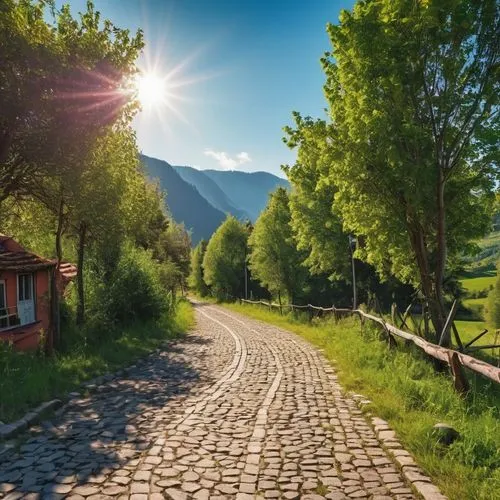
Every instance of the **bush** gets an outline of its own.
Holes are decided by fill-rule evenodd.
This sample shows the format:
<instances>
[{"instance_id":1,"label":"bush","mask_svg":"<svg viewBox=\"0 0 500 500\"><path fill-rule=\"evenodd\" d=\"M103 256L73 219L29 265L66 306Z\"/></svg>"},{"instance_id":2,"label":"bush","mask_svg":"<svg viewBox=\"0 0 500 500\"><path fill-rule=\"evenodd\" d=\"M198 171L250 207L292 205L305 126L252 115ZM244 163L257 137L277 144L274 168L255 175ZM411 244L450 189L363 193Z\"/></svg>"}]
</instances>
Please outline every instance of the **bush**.
<instances>
[{"instance_id":1,"label":"bush","mask_svg":"<svg viewBox=\"0 0 500 500\"><path fill-rule=\"evenodd\" d=\"M144 250L136 248L130 245L124 245L120 258L109 283L102 290L101 298L105 315L110 322L123 325L132 322L158 320L169 308L169 302L166 291L162 285L161 266L153 260L150 253Z\"/></svg>"}]
</instances>

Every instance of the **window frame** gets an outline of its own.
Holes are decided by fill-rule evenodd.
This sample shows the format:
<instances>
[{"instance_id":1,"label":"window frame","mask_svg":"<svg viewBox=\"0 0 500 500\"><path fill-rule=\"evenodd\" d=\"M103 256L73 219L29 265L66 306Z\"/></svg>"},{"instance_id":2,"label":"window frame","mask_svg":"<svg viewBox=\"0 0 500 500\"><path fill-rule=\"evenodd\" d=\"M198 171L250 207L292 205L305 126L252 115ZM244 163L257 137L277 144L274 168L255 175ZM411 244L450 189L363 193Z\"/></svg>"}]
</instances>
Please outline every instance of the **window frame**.
<instances>
[{"instance_id":1,"label":"window frame","mask_svg":"<svg viewBox=\"0 0 500 500\"><path fill-rule=\"evenodd\" d=\"M3 300L3 308L1 302L0 305L0 310L3 309L7 309L7 305L6 286L6 280L4 279L0 279L0 284L3 289L3 293L4 294L0 293L0 300Z\"/></svg>"}]
</instances>

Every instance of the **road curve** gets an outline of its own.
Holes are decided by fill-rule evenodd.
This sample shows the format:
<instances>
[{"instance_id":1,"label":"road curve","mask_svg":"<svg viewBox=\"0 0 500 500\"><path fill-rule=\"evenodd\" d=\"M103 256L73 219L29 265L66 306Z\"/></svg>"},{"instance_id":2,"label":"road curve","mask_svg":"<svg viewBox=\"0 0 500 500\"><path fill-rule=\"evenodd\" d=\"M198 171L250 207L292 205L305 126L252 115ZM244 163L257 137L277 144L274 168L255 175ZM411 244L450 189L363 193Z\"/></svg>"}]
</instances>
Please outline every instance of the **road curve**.
<instances>
[{"instance_id":1,"label":"road curve","mask_svg":"<svg viewBox=\"0 0 500 500\"><path fill-rule=\"evenodd\" d=\"M52 421L31 429L18 451L0 459L0 498L7 500L46 498L81 500L128 499L132 500L254 498L320 499L369 498L375 500L416 498L353 399L343 394L334 371L318 350L290 333L212 305L196 304L197 328L163 352L155 353L120 377L105 384L90 397L75 397L63 412Z\"/></svg>"}]
</instances>

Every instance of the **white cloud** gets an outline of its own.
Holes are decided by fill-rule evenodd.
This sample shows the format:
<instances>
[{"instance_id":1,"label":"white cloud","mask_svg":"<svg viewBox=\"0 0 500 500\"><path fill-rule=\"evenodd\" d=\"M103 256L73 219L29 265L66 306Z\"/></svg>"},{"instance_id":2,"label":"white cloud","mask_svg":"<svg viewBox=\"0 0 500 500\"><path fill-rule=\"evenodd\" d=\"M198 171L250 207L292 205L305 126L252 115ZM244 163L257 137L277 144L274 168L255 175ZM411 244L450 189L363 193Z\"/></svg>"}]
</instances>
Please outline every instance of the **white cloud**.
<instances>
[{"instance_id":1,"label":"white cloud","mask_svg":"<svg viewBox=\"0 0 500 500\"><path fill-rule=\"evenodd\" d=\"M241 164L249 162L251 162L251 159L248 153L246 152L242 152L238 154L236 156L240 163Z\"/></svg>"},{"instance_id":2,"label":"white cloud","mask_svg":"<svg viewBox=\"0 0 500 500\"><path fill-rule=\"evenodd\" d=\"M207 148L204 152L205 155L214 158L219 164L223 169L229 170L234 169L238 166L242 164L247 163L252 161L248 153L246 152L240 152L234 157L229 156L226 152L220 151L215 151Z\"/></svg>"}]
</instances>

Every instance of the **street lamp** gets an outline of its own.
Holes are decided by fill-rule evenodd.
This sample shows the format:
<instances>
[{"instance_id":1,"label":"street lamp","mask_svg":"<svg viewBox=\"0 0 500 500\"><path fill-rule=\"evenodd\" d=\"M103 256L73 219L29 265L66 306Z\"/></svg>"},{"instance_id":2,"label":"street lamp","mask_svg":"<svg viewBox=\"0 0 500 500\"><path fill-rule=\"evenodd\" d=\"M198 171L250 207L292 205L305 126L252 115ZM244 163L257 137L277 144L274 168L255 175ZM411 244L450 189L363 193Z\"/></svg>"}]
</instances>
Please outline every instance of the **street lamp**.
<instances>
[{"instance_id":1,"label":"street lamp","mask_svg":"<svg viewBox=\"0 0 500 500\"><path fill-rule=\"evenodd\" d=\"M352 235L348 235L349 242L349 246L351 258L352 271L353 291L353 309L357 309L357 298L356 279L355 270L354 255L354 251L356 247L357 241L356 237Z\"/></svg>"},{"instance_id":2,"label":"street lamp","mask_svg":"<svg viewBox=\"0 0 500 500\"><path fill-rule=\"evenodd\" d=\"M245 257L245 299L248 300L248 270L247 266L246 255Z\"/></svg>"}]
</instances>

